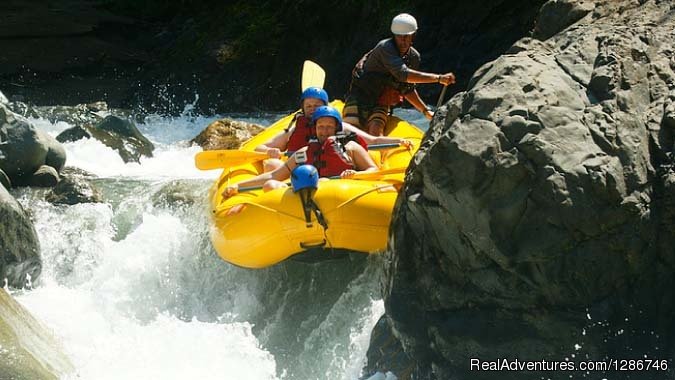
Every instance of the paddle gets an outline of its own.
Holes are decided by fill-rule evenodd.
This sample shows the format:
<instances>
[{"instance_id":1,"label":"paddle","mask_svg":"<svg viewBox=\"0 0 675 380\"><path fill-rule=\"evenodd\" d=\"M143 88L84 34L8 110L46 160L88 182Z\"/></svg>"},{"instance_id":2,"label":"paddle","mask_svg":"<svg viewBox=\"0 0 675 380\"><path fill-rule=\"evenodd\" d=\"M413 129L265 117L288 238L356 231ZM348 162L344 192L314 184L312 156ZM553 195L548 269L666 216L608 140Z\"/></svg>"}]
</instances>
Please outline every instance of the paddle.
<instances>
[{"instance_id":1,"label":"paddle","mask_svg":"<svg viewBox=\"0 0 675 380\"><path fill-rule=\"evenodd\" d=\"M390 174L400 173L405 171L408 167L399 167L395 168L384 169L380 170L371 172L361 172L355 173L353 177L347 179L365 180L369 180L376 179L382 176ZM329 179L340 179L340 176L333 176Z\"/></svg>"},{"instance_id":2,"label":"paddle","mask_svg":"<svg viewBox=\"0 0 675 380\"><path fill-rule=\"evenodd\" d=\"M197 153L195 157L195 166L201 170L209 170L222 168L260 161L270 157L265 153L235 150L211 150ZM368 150L379 150L401 146L399 143L388 143L386 144L374 144L368 146ZM285 156L291 156L294 151L285 152Z\"/></svg>"},{"instance_id":3,"label":"paddle","mask_svg":"<svg viewBox=\"0 0 675 380\"><path fill-rule=\"evenodd\" d=\"M325 79L325 71L317 64L311 61L305 60L303 66L301 86L301 91L303 91L309 87L316 87L323 88Z\"/></svg>"},{"instance_id":4,"label":"paddle","mask_svg":"<svg viewBox=\"0 0 675 380\"><path fill-rule=\"evenodd\" d=\"M443 99L448 86L446 85L444 85L439 97L439 100L438 98L436 109L440 108L443 102Z\"/></svg>"},{"instance_id":5,"label":"paddle","mask_svg":"<svg viewBox=\"0 0 675 380\"><path fill-rule=\"evenodd\" d=\"M396 168L392 168L371 172L361 172L357 173L352 177L347 179L362 180L372 180L377 179L385 175L399 173L404 172L408 167L398 167ZM240 187L237 191L238 193L250 191L258 190L262 189L263 185L257 185L255 186L248 186ZM340 176L327 177L332 180L336 179L340 179ZM287 185L291 185L288 182Z\"/></svg>"},{"instance_id":6,"label":"paddle","mask_svg":"<svg viewBox=\"0 0 675 380\"><path fill-rule=\"evenodd\" d=\"M266 153L236 150L210 150L197 153L195 157L195 166L201 170L209 170L223 168L263 160L270 157Z\"/></svg>"}]
</instances>

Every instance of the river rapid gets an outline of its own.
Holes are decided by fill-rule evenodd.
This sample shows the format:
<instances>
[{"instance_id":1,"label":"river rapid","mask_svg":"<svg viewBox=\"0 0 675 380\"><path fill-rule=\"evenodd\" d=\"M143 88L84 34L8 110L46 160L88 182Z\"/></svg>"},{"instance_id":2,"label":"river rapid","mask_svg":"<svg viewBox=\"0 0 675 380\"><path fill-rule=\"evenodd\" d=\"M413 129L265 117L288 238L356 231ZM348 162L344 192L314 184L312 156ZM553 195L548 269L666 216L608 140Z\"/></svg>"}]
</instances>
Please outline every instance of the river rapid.
<instances>
[{"instance_id":1,"label":"river rapid","mask_svg":"<svg viewBox=\"0 0 675 380\"><path fill-rule=\"evenodd\" d=\"M23 290L13 292L15 298L57 335L78 370L66 380L173 379L358 379L362 375L371 330L384 311L380 293L382 257L353 254L338 260L330 260L312 264L290 261L262 270L240 269L221 260L210 245L207 191L219 171L202 172L193 167L193 156L202 149L185 143L218 117L195 116L188 111L178 117L147 116L138 129L155 144L154 158L143 158L140 164L125 164L117 153L92 138L64 144L68 157L66 165L83 169L98 176L92 182L101 190L105 203L90 203L71 206L53 205L43 200L46 190L26 188L11 191L32 216L41 244L44 269L39 279ZM31 119L36 126L54 136L72 126L66 123ZM219 115L266 125L282 115ZM414 112L404 110L400 115L426 129L429 125Z\"/></svg>"}]
</instances>

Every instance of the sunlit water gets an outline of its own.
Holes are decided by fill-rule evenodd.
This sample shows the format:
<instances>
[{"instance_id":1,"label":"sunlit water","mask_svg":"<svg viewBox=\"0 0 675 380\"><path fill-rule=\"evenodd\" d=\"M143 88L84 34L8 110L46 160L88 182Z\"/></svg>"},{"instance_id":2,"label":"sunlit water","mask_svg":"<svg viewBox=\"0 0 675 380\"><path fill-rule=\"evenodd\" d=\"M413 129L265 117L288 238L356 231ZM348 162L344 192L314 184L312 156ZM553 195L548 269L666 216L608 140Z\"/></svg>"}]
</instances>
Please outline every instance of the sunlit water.
<instances>
[{"instance_id":1,"label":"sunlit water","mask_svg":"<svg viewBox=\"0 0 675 380\"><path fill-rule=\"evenodd\" d=\"M138 129L156 145L154 158L143 158L140 164L125 164L113 150L92 139L64 144L68 157L67 165L84 169L99 176L93 182L102 192L106 203L57 206L43 201L45 190L21 189L12 193L32 214L41 244L44 271L32 289L15 292L15 297L58 336L77 369L71 379L358 379L361 375L371 330L385 309L379 295L381 257L356 255L343 259L311 264L288 261L264 270L245 270L219 260L209 243L206 192L218 171L201 172L193 167L193 155L200 150L186 143L214 119L187 115L175 118L149 117ZM32 120L38 127L54 135L71 126L65 123L52 124L44 120ZM245 120L268 125L271 118Z\"/></svg>"}]
</instances>

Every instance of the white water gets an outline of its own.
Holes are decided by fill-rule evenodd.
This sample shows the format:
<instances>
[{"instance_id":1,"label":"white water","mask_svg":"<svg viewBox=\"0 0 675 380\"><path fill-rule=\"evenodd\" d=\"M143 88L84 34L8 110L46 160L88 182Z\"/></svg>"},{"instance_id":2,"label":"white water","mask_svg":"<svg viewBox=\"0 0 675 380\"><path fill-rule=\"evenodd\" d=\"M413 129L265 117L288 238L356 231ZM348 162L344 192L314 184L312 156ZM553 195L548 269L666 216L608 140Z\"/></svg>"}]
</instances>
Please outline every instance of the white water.
<instances>
[{"instance_id":1,"label":"white water","mask_svg":"<svg viewBox=\"0 0 675 380\"><path fill-rule=\"evenodd\" d=\"M68 379L357 379L360 375L372 328L385 309L379 297L379 258L331 261L314 265L288 262L263 270L255 271L236 268L220 260L210 246L206 233L209 225L205 203L206 192L217 172L201 172L193 167L193 156L200 149L188 146L183 140L194 137L211 119L185 116L176 119L150 118L138 127L156 146L155 157L142 160L140 164L125 164L114 151L91 139L65 144L68 157L67 165L81 168L100 176L94 183L102 189L106 203L57 206L44 202L40 191L24 189L13 194L33 214L42 249L43 272L34 289L17 292L16 298L58 335L78 371ZM32 120L36 125L54 135L71 126L64 123L52 124L43 120ZM161 196L175 192L186 196L194 202L179 203L163 202Z\"/></svg>"}]
</instances>

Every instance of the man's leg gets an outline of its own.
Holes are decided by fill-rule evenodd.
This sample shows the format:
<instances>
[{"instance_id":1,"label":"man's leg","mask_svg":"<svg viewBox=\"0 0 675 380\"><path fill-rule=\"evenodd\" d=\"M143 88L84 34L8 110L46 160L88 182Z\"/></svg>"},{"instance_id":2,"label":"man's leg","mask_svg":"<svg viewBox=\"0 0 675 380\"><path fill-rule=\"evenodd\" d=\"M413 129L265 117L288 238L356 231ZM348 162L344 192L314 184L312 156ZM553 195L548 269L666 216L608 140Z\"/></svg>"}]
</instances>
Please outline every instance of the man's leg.
<instances>
[{"instance_id":1,"label":"man's leg","mask_svg":"<svg viewBox=\"0 0 675 380\"><path fill-rule=\"evenodd\" d=\"M343 121L359 128L361 128L361 124L359 114L359 108L357 103L352 100L348 100L345 105L342 113L343 117Z\"/></svg>"},{"instance_id":2,"label":"man's leg","mask_svg":"<svg viewBox=\"0 0 675 380\"><path fill-rule=\"evenodd\" d=\"M384 135L386 123L388 118L389 108L382 106L376 106L372 111L368 117L367 125L368 133L374 136L380 136Z\"/></svg>"}]
</instances>

